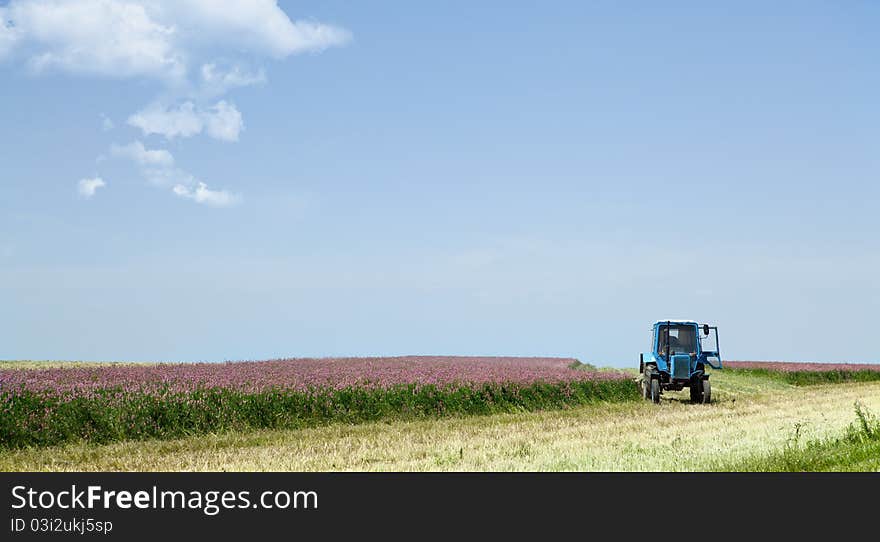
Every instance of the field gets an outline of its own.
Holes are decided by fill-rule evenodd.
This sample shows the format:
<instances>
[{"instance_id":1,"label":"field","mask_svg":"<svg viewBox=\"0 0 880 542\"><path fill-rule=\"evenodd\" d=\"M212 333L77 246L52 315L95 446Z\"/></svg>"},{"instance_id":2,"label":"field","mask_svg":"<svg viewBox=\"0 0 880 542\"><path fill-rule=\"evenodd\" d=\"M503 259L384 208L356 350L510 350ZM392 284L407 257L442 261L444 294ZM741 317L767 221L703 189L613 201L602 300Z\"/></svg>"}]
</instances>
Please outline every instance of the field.
<instances>
[{"instance_id":1,"label":"field","mask_svg":"<svg viewBox=\"0 0 880 542\"><path fill-rule=\"evenodd\" d=\"M310 361L327 370L310 369L308 383L282 371L292 391L364 388L387 398L388 391L413 390L414 373L445 394L430 396L445 403L452 397L470 398L450 410L373 411L373 416L302 418L286 419L282 425L201 428L189 435L139 439L115 438L103 442L77 437L56 445L8 445L0 453L0 470L583 470L880 470L880 429L872 414L880 411L880 378L875 366L858 366L727 364L731 368L712 373L714 404L697 406L687 402L687 392L666 393L660 406L638 399L632 373L587 371L573 360L538 358L399 358L395 360L349 360L365 378L342 380L319 360ZM7 366L0 374L6 394L11 377L18 377L17 387L34 394L48 389L68 393L85 393L101 381L88 366L61 373ZM175 393L203 390L230 365L221 365L188 379L161 364L143 372L112 366L129 377L126 386L152 381L143 375L172 373L179 377L168 389ZM244 394L278 393L279 373L263 370L223 388ZM523 398L507 390L543 390ZM805 372L823 374L807 380L788 376ZM135 388L140 392L157 393L151 384ZM473 393L488 388L494 393Z\"/></svg>"},{"instance_id":2,"label":"field","mask_svg":"<svg viewBox=\"0 0 880 542\"><path fill-rule=\"evenodd\" d=\"M880 381L880 364L818 363L757 362L753 361L733 361L725 364L727 369L778 379L797 385L809 385L825 383L856 382Z\"/></svg>"},{"instance_id":3,"label":"field","mask_svg":"<svg viewBox=\"0 0 880 542\"><path fill-rule=\"evenodd\" d=\"M106 443L125 440L164 439L222 431L270 428L300 428L337 422L354 423L386 419L405 419L482 414L567 407L598 401L608 402L632 399L637 395L629 376L621 371L584 371L577 360L560 358L391 357L385 358L300 359L210 364L99 365L39 369L9 368L0 370L0 449L55 445L72 442Z\"/></svg>"}]
</instances>

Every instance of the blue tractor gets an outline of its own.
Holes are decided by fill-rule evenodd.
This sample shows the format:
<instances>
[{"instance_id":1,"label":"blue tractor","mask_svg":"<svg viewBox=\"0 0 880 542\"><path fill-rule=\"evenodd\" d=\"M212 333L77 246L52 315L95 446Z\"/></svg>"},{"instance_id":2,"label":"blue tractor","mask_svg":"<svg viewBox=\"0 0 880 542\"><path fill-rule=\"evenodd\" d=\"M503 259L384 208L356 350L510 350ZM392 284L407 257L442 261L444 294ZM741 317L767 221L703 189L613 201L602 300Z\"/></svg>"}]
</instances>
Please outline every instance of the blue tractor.
<instances>
[{"instance_id":1,"label":"blue tractor","mask_svg":"<svg viewBox=\"0 0 880 542\"><path fill-rule=\"evenodd\" d=\"M711 388L706 366L718 369L722 368L718 339L717 327L688 320L664 320L655 322L653 326L652 352L640 354L641 389L643 398L659 403L662 391L667 390L681 391L686 386L690 391L691 402L707 404L711 402Z\"/></svg>"}]
</instances>

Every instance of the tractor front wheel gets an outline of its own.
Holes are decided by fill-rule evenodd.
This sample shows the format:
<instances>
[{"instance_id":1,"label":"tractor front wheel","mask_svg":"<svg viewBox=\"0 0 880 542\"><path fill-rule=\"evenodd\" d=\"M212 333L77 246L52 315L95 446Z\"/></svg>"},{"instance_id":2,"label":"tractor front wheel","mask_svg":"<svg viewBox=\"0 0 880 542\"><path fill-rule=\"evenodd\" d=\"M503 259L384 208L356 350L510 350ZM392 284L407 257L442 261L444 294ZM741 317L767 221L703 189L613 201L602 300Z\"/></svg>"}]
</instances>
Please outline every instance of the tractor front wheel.
<instances>
[{"instance_id":1,"label":"tractor front wheel","mask_svg":"<svg viewBox=\"0 0 880 542\"><path fill-rule=\"evenodd\" d=\"M652 401L656 404L660 404L660 384L659 379L653 378L650 381L650 396Z\"/></svg>"},{"instance_id":2,"label":"tractor front wheel","mask_svg":"<svg viewBox=\"0 0 880 542\"><path fill-rule=\"evenodd\" d=\"M711 401L711 386L709 380L702 380L702 404L709 404Z\"/></svg>"},{"instance_id":3,"label":"tractor front wheel","mask_svg":"<svg viewBox=\"0 0 880 542\"><path fill-rule=\"evenodd\" d=\"M698 403L702 402L703 388L703 381L700 379L693 379L691 382L689 390L690 390L690 399L692 403Z\"/></svg>"}]
</instances>

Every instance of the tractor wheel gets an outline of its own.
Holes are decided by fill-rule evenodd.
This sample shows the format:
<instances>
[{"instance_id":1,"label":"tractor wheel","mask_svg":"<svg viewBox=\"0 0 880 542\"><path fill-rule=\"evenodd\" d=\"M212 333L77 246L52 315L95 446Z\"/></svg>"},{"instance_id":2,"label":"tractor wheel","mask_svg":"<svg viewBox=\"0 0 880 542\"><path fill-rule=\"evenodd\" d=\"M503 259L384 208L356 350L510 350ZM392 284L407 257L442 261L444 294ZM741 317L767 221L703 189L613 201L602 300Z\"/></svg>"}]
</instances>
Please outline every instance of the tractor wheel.
<instances>
[{"instance_id":1,"label":"tractor wheel","mask_svg":"<svg viewBox=\"0 0 880 542\"><path fill-rule=\"evenodd\" d=\"M699 379L695 379L691 381L689 391L690 389L690 399L692 403L698 403L702 402L703 389L702 385L703 381Z\"/></svg>"},{"instance_id":2,"label":"tractor wheel","mask_svg":"<svg viewBox=\"0 0 880 542\"><path fill-rule=\"evenodd\" d=\"M709 404L711 401L711 386L709 380L702 380L702 404Z\"/></svg>"},{"instance_id":3,"label":"tractor wheel","mask_svg":"<svg viewBox=\"0 0 880 542\"><path fill-rule=\"evenodd\" d=\"M652 401L656 404L660 404L660 384L658 379L654 378L650 380L650 396Z\"/></svg>"},{"instance_id":4,"label":"tractor wheel","mask_svg":"<svg viewBox=\"0 0 880 542\"><path fill-rule=\"evenodd\" d=\"M642 379L640 383L640 388L642 395L643 399L650 399L650 391L651 373L650 368L646 367L642 375Z\"/></svg>"}]
</instances>

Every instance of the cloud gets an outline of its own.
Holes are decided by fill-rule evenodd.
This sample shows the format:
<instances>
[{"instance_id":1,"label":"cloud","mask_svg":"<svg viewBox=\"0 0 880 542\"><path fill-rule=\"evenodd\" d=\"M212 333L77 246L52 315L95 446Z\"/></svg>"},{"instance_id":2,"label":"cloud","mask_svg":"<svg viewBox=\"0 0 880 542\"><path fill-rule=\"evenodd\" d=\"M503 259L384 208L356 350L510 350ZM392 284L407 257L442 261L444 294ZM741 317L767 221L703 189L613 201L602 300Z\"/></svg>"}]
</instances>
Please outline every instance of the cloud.
<instances>
[{"instance_id":1,"label":"cloud","mask_svg":"<svg viewBox=\"0 0 880 542\"><path fill-rule=\"evenodd\" d=\"M185 79L193 62L211 52L225 51L282 58L293 54L321 51L329 47L343 45L351 40L351 34L346 29L311 21L292 21L274 0L226 0L222 2L207 0L11 0L6 7L0 7L3 23L0 27L0 56L18 48L36 72L55 70L117 78L146 77L177 83Z\"/></svg>"},{"instance_id":2,"label":"cloud","mask_svg":"<svg viewBox=\"0 0 880 542\"><path fill-rule=\"evenodd\" d=\"M179 197L191 200L197 203L219 208L232 206L240 203L242 199L240 195L232 193L226 190L212 190L208 188L207 184L197 179L189 173L178 168L170 167L145 168L141 173L147 181L159 187L170 188L172 192Z\"/></svg>"},{"instance_id":3,"label":"cloud","mask_svg":"<svg viewBox=\"0 0 880 542\"><path fill-rule=\"evenodd\" d=\"M214 138L225 141L238 141L240 131L244 129L242 116L235 106L224 101L220 101L207 112L203 114L203 119L205 123L207 134Z\"/></svg>"},{"instance_id":4,"label":"cloud","mask_svg":"<svg viewBox=\"0 0 880 542\"><path fill-rule=\"evenodd\" d=\"M4 7L0 7L0 60L2 60L15 46L19 38L19 34L16 28L8 21L8 9Z\"/></svg>"},{"instance_id":5,"label":"cloud","mask_svg":"<svg viewBox=\"0 0 880 542\"><path fill-rule=\"evenodd\" d=\"M159 134L171 140L177 137L186 138L205 132L215 139L232 142L238 141L240 133L244 128L242 115L235 105L222 100L206 110L199 110L192 101L187 101L177 106L168 107L155 103L129 117L128 124L141 129L144 135Z\"/></svg>"},{"instance_id":6,"label":"cloud","mask_svg":"<svg viewBox=\"0 0 880 542\"><path fill-rule=\"evenodd\" d=\"M175 26L154 20L147 8L148 2L133 2L118 0L12 0L7 7L6 18L17 30L19 47L25 47L29 65L37 72L56 70L118 78L145 76L167 79L178 79L185 75L185 52L175 44Z\"/></svg>"},{"instance_id":7,"label":"cloud","mask_svg":"<svg viewBox=\"0 0 880 542\"><path fill-rule=\"evenodd\" d=\"M89 179L83 179L78 182L78 191L81 196L87 199L93 198L98 188L104 187L107 185L100 177Z\"/></svg>"},{"instance_id":8,"label":"cloud","mask_svg":"<svg viewBox=\"0 0 880 542\"><path fill-rule=\"evenodd\" d=\"M194 176L178 168L144 168L141 172L146 181L154 185L161 187L168 187L179 184L187 186L192 186L197 182Z\"/></svg>"},{"instance_id":9,"label":"cloud","mask_svg":"<svg viewBox=\"0 0 880 542\"><path fill-rule=\"evenodd\" d=\"M201 66L201 80L203 87L205 93L211 95L221 95L233 88L244 87L266 83L266 77L265 70L260 69L255 72L251 72L239 65L225 66L218 65L218 63L208 63Z\"/></svg>"},{"instance_id":10,"label":"cloud","mask_svg":"<svg viewBox=\"0 0 880 542\"><path fill-rule=\"evenodd\" d=\"M174 163L173 155L168 151L163 149L151 150L147 149L140 141L136 141L123 146L113 144L110 149L112 155L127 158L139 165L144 166L172 166Z\"/></svg>"},{"instance_id":11,"label":"cloud","mask_svg":"<svg viewBox=\"0 0 880 542\"><path fill-rule=\"evenodd\" d=\"M190 199L198 203L214 207L226 207L234 205L240 201L240 197L224 190L216 191L208 189L207 185L202 182L198 182L194 190L182 184L175 185L171 190L180 197Z\"/></svg>"},{"instance_id":12,"label":"cloud","mask_svg":"<svg viewBox=\"0 0 880 542\"><path fill-rule=\"evenodd\" d=\"M128 117L127 124L140 130L144 136L160 135L170 140L204 134L219 141L236 142L244 128L243 116L234 103L220 98L232 89L266 83L265 70L252 67L266 57L279 58L346 45L353 37L347 29L319 22L292 20L274 0L49 0L0 0L0 62L8 58L20 59L35 73L58 72L115 79L136 78L160 81L163 96ZM132 159L148 182L171 188L176 195L204 204L221 207L237 203L241 198L224 190L212 190L188 173L174 167L174 157L166 150L149 150L139 140L129 144L111 146L112 154ZM84 197L91 198L105 182L97 178L81 180L79 188ZM101 113L103 131L114 129L113 121Z\"/></svg>"},{"instance_id":13,"label":"cloud","mask_svg":"<svg viewBox=\"0 0 880 542\"><path fill-rule=\"evenodd\" d=\"M318 52L334 46L344 45L352 40L351 33L346 29L313 21L292 21L278 5L277 0L226 0L219 2L208 0L170 0L162 3L169 14L173 14L182 29L182 38L195 43L225 41L230 45L254 53L266 54L279 58L306 52ZM195 30L193 36L188 33Z\"/></svg>"},{"instance_id":14,"label":"cloud","mask_svg":"<svg viewBox=\"0 0 880 542\"><path fill-rule=\"evenodd\" d=\"M103 113L100 114L101 122L101 126L103 131L110 131L115 127L115 123L108 116Z\"/></svg>"},{"instance_id":15,"label":"cloud","mask_svg":"<svg viewBox=\"0 0 880 542\"><path fill-rule=\"evenodd\" d=\"M153 104L129 117L127 121L129 125L140 128L144 135L159 134L165 136L168 140L177 137L190 137L201 132L203 128L203 122L196 110L194 104L188 101L175 108L167 108L157 103Z\"/></svg>"}]
</instances>

